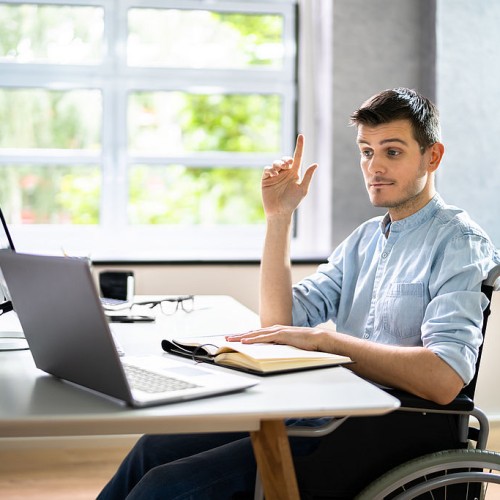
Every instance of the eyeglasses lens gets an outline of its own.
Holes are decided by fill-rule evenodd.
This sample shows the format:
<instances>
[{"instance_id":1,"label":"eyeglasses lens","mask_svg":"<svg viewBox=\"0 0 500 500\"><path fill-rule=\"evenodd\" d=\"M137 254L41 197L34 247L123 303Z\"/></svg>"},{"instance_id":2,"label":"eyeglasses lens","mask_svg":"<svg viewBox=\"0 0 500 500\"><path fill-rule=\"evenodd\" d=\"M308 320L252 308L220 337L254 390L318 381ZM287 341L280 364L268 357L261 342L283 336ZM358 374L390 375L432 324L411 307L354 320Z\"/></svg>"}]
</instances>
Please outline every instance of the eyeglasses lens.
<instances>
[{"instance_id":1,"label":"eyeglasses lens","mask_svg":"<svg viewBox=\"0 0 500 500\"><path fill-rule=\"evenodd\" d=\"M190 297L185 299L177 299L165 300L161 301L160 306L163 314L168 315L172 315L176 313L180 308L184 311L189 313L193 310L194 306L194 297Z\"/></svg>"}]
</instances>

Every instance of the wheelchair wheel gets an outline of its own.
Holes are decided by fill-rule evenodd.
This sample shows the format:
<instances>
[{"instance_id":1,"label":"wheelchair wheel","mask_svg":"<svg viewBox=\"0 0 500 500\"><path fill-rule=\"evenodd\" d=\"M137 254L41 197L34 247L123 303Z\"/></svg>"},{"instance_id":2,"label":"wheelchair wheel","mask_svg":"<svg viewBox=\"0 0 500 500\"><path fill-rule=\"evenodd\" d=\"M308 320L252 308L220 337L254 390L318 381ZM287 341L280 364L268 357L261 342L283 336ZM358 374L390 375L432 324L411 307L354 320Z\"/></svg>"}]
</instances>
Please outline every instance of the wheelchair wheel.
<instances>
[{"instance_id":1,"label":"wheelchair wheel","mask_svg":"<svg viewBox=\"0 0 500 500\"><path fill-rule=\"evenodd\" d=\"M483 450L467 449L438 452L423 456L405 463L391 470L373 482L357 496L355 500L372 500L393 499L402 500L417 499L421 500L428 499L478 500L500 498L500 453Z\"/></svg>"}]
</instances>

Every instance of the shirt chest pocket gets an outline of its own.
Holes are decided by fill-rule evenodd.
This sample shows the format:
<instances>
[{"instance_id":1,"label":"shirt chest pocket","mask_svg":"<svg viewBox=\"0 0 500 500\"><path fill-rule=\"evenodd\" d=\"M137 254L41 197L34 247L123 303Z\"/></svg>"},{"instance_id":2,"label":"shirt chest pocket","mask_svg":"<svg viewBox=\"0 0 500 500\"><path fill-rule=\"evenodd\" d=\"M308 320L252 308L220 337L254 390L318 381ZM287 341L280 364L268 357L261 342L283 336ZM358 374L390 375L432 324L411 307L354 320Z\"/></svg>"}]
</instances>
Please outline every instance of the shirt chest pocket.
<instances>
[{"instance_id":1,"label":"shirt chest pocket","mask_svg":"<svg viewBox=\"0 0 500 500\"><path fill-rule=\"evenodd\" d=\"M381 321L383 330L393 337L400 339L407 339L421 335L421 328L425 312L424 293L424 284L420 282L415 283L392 283L381 305Z\"/></svg>"}]
</instances>

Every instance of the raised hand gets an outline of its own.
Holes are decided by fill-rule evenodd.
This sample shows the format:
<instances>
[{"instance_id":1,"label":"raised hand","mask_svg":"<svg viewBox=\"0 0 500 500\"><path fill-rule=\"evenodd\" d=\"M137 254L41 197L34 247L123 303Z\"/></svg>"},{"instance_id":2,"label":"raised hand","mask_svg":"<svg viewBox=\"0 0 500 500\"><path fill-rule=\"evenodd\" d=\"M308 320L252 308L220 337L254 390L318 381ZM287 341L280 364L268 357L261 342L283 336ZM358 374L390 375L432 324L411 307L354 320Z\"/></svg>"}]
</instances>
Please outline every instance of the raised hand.
<instances>
[{"instance_id":1,"label":"raised hand","mask_svg":"<svg viewBox=\"0 0 500 500\"><path fill-rule=\"evenodd\" d=\"M266 166L264 169L261 182L263 206L265 211L266 217L279 216L290 216L306 195L314 172L318 164L313 164L308 167L301 180L301 165L304 146L304 136L300 134L297 138L296 146L293 158L289 157L284 157L280 160L275 161L272 166Z\"/></svg>"}]
</instances>

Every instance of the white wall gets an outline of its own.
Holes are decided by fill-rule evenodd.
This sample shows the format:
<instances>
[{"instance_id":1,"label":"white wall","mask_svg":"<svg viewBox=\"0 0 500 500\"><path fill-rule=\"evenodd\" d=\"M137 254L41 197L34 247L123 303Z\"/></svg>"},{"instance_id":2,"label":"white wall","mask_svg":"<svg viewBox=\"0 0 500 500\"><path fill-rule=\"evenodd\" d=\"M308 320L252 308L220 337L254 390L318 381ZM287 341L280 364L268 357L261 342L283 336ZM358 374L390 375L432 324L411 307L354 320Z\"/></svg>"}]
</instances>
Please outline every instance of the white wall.
<instances>
[{"instance_id":1,"label":"white wall","mask_svg":"<svg viewBox=\"0 0 500 500\"><path fill-rule=\"evenodd\" d=\"M385 212L380 209L374 209L369 202L359 165L359 152L355 142L356 130L348 125L350 115L370 96L385 89L404 86L417 89L429 97L434 98L434 39L435 27L434 22L435 0L334 0L333 73L333 129L331 133L333 154L333 181L332 246L336 246L361 223L373 216Z\"/></svg>"},{"instance_id":2,"label":"white wall","mask_svg":"<svg viewBox=\"0 0 500 500\"><path fill-rule=\"evenodd\" d=\"M438 189L447 202L466 209L471 215L489 234L496 246L500 248L500 195L500 158L497 151L498 139L500 135L500 28L500 2L496 0L439 0L437 15L437 103L440 110L443 138L446 150L437 177Z\"/></svg>"}]
</instances>

